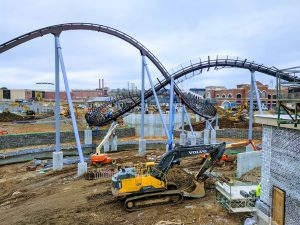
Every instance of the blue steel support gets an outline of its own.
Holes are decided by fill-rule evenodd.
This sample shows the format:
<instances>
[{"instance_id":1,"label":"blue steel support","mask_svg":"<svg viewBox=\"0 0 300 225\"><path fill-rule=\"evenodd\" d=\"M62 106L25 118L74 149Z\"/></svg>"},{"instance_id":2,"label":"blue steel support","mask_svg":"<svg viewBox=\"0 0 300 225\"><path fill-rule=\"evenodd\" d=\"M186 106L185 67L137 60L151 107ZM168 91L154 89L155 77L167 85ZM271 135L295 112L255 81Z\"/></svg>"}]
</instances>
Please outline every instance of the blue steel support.
<instances>
[{"instance_id":1,"label":"blue steel support","mask_svg":"<svg viewBox=\"0 0 300 225\"><path fill-rule=\"evenodd\" d=\"M141 132L140 137L142 139L144 139L144 122L145 106L145 102L144 98L145 90L145 71L143 59L142 57L142 73L141 82L142 80L141 87L141 124L140 131L141 129L140 134Z\"/></svg>"},{"instance_id":2,"label":"blue steel support","mask_svg":"<svg viewBox=\"0 0 300 225\"><path fill-rule=\"evenodd\" d=\"M169 113L169 136L170 138L168 143L169 145L169 151L173 150L172 149L173 139L173 125L174 111L173 107L174 95L174 79L172 76L170 84L170 96Z\"/></svg>"},{"instance_id":3,"label":"blue steel support","mask_svg":"<svg viewBox=\"0 0 300 225\"><path fill-rule=\"evenodd\" d=\"M249 118L249 125L248 136L248 140L252 141L252 131L253 123L252 125L253 121L253 96L254 84L253 75L254 71L249 71L251 72L251 78L250 95L250 101Z\"/></svg>"},{"instance_id":4,"label":"blue steel support","mask_svg":"<svg viewBox=\"0 0 300 225\"><path fill-rule=\"evenodd\" d=\"M57 44L57 48L60 64L63 76L66 92L67 99L68 101L69 109L72 121L77 147L80 160L80 163L84 163L84 159L81 146L79 135L78 131L77 124L74 111L72 100L69 87L67 76L64 64L63 56L62 54L60 42L58 36L55 36L55 37Z\"/></svg>"},{"instance_id":5,"label":"blue steel support","mask_svg":"<svg viewBox=\"0 0 300 225\"><path fill-rule=\"evenodd\" d=\"M254 86L256 95L256 99L260 114L263 114L262 107L261 108L261 103L258 89L255 77L255 72L253 72L255 71L251 72L251 74L253 81Z\"/></svg>"},{"instance_id":6,"label":"blue steel support","mask_svg":"<svg viewBox=\"0 0 300 225\"><path fill-rule=\"evenodd\" d=\"M182 131L181 133L184 134L184 115L185 117L184 113L185 114L184 110L184 106L182 103L182 115L181 119Z\"/></svg>"},{"instance_id":7,"label":"blue steel support","mask_svg":"<svg viewBox=\"0 0 300 225\"><path fill-rule=\"evenodd\" d=\"M156 103L157 107L158 108L162 123L168 140L169 142L170 138L169 133L165 122L163 118L162 112L158 99L152 79L150 74L149 69L147 65L146 60L144 55L142 55L142 58L144 66L146 70L147 74L152 90Z\"/></svg>"},{"instance_id":8,"label":"blue steel support","mask_svg":"<svg viewBox=\"0 0 300 225\"><path fill-rule=\"evenodd\" d=\"M188 114L186 109L184 105L184 111L189 125L190 129L190 130L192 133L193 136L194 134L194 133L191 123L190 119L189 114Z\"/></svg>"},{"instance_id":9,"label":"blue steel support","mask_svg":"<svg viewBox=\"0 0 300 225\"><path fill-rule=\"evenodd\" d=\"M60 86L59 81L60 83L59 76L59 63L58 46L57 39L55 36L55 118L56 136L56 145L55 149L57 153L58 152L61 150L60 145Z\"/></svg>"},{"instance_id":10,"label":"blue steel support","mask_svg":"<svg viewBox=\"0 0 300 225\"><path fill-rule=\"evenodd\" d=\"M216 127L218 127L218 112L216 115Z\"/></svg>"}]
</instances>

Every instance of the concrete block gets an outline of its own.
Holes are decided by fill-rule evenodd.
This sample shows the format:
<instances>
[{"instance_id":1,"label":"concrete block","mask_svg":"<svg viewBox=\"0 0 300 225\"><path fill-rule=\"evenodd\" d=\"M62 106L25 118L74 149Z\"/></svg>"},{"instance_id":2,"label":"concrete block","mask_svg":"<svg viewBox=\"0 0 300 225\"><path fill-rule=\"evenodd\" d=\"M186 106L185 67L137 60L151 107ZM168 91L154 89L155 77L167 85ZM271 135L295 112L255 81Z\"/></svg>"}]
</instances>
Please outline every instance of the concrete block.
<instances>
[{"instance_id":1,"label":"concrete block","mask_svg":"<svg viewBox=\"0 0 300 225\"><path fill-rule=\"evenodd\" d=\"M209 131L210 130L206 129L204 131L204 144L209 144Z\"/></svg>"},{"instance_id":2,"label":"concrete block","mask_svg":"<svg viewBox=\"0 0 300 225\"><path fill-rule=\"evenodd\" d=\"M195 134L190 136L191 142L191 146L195 146L196 144L196 135Z\"/></svg>"},{"instance_id":3,"label":"concrete block","mask_svg":"<svg viewBox=\"0 0 300 225\"><path fill-rule=\"evenodd\" d=\"M117 151L117 135L113 135L112 139L111 150L113 151Z\"/></svg>"},{"instance_id":4,"label":"concrete block","mask_svg":"<svg viewBox=\"0 0 300 225\"><path fill-rule=\"evenodd\" d=\"M218 130L220 129L219 126L214 126L216 127L213 129Z\"/></svg>"},{"instance_id":5,"label":"concrete block","mask_svg":"<svg viewBox=\"0 0 300 225\"><path fill-rule=\"evenodd\" d=\"M212 144L216 143L216 130L211 130L211 138L210 143Z\"/></svg>"},{"instance_id":6,"label":"concrete block","mask_svg":"<svg viewBox=\"0 0 300 225\"><path fill-rule=\"evenodd\" d=\"M244 174L253 169L256 167L260 167L262 163L262 155L261 151L251 151L253 152L249 152L239 153L237 156L237 177L239 178Z\"/></svg>"},{"instance_id":7,"label":"concrete block","mask_svg":"<svg viewBox=\"0 0 300 225\"><path fill-rule=\"evenodd\" d=\"M88 129L86 130L84 130L84 143L87 145L91 145L92 143L92 130Z\"/></svg>"},{"instance_id":8,"label":"concrete block","mask_svg":"<svg viewBox=\"0 0 300 225\"><path fill-rule=\"evenodd\" d=\"M254 149L252 145L250 144L249 143L246 147L246 152L250 152L254 151Z\"/></svg>"},{"instance_id":9,"label":"concrete block","mask_svg":"<svg viewBox=\"0 0 300 225\"><path fill-rule=\"evenodd\" d=\"M104 150L105 154L107 152L109 152L109 141L106 141L104 144Z\"/></svg>"},{"instance_id":10,"label":"concrete block","mask_svg":"<svg viewBox=\"0 0 300 225\"><path fill-rule=\"evenodd\" d=\"M186 139L187 137L185 133L180 133L180 143L179 141L180 145L186 145Z\"/></svg>"},{"instance_id":11,"label":"concrete block","mask_svg":"<svg viewBox=\"0 0 300 225\"><path fill-rule=\"evenodd\" d=\"M63 167L63 152L61 151L57 152L53 152L53 170L61 170Z\"/></svg>"},{"instance_id":12,"label":"concrete block","mask_svg":"<svg viewBox=\"0 0 300 225\"><path fill-rule=\"evenodd\" d=\"M139 154L140 156L144 156L146 153L146 140L144 139L139 139Z\"/></svg>"},{"instance_id":13,"label":"concrete block","mask_svg":"<svg viewBox=\"0 0 300 225\"><path fill-rule=\"evenodd\" d=\"M78 163L78 170L77 175L80 176L84 175L87 171L87 163L85 162L81 163Z\"/></svg>"}]
</instances>

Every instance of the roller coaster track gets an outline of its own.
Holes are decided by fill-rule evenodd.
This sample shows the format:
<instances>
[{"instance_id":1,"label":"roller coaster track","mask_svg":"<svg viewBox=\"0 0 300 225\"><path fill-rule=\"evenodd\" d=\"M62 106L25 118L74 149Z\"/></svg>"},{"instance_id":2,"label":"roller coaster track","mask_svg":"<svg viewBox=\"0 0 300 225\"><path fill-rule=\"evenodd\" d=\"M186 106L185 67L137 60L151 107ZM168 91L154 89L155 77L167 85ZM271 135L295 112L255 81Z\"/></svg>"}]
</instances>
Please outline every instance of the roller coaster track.
<instances>
[{"instance_id":1,"label":"roller coaster track","mask_svg":"<svg viewBox=\"0 0 300 225\"><path fill-rule=\"evenodd\" d=\"M1 54L21 44L36 38L51 34L59 36L63 31L76 30L87 30L99 32L108 34L114 36L123 40L130 44L139 50L141 54L146 56L157 68L162 74L167 81L169 81L169 73L162 64L146 47L136 40L123 32L113 28L106 26L97 24L87 23L68 23L64 24L61 24L47 27L30 32L4 43L0 45L0 54ZM189 103L177 86L175 86L174 90L177 96L181 97L181 101L189 108L196 113L198 112L193 109L193 105ZM203 113L200 116L207 118L211 118L215 116L217 110L212 109L211 112ZM126 108L125 113L128 111ZM160 90L162 87L159 87ZM213 108L212 104L211 108Z\"/></svg>"},{"instance_id":2,"label":"roller coaster track","mask_svg":"<svg viewBox=\"0 0 300 225\"><path fill-rule=\"evenodd\" d=\"M219 58L217 55L216 59L212 60L208 56L208 60L202 62L201 59L199 61L195 62L190 61L190 65L183 66L174 72L170 74L161 63L144 45L125 33L110 27L97 24L87 23L67 23L47 27L33 31L18 37L0 45L0 54L1 54L21 44L31 40L45 35L52 34L58 36L64 31L75 30L89 30L108 34L114 36L123 40L130 44L139 50L141 54L147 57L154 64L164 77L164 80L158 82L155 86L155 90L158 91L170 83L170 76L173 76L175 80L176 80L188 74L197 71L201 73L203 69L218 68L225 68L229 67L234 68L242 68L263 73L268 75L275 76L279 71L274 67L267 67L244 59L234 58ZM203 100L199 100L192 96L187 97L175 84L174 89L176 95L182 100L180 101L195 113L207 119L213 119L217 111L211 104ZM110 116L105 118L97 119L97 111L93 110L86 114L87 122L92 125L101 125L113 120L123 115L135 107L140 104L141 100L135 100L116 112L115 112ZM289 74L280 72L281 79L300 82L300 79ZM145 91L145 98L149 98L152 94L151 90Z\"/></svg>"},{"instance_id":3,"label":"roller coaster track","mask_svg":"<svg viewBox=\"0 0 300 225\"><path fill-rule=\"evenodd\" d=\"M188 64L177 67L179 69L173 69L173 74L170 75L176 80L186 76L186 75L191 73L195 74L195 70L196 71L200 72L196 74L201 74L204 69L208 70L211 68L217 69L230 68L241 68L246 69L252 71L259 72L275 77L279 72L281 78L287 81L291 81L300 82L300 78L294 76L287 73L283 73L278 70L274 67L267 67L262 64L257 64L252 61L248 61L245 59L233 58L225 57L220 59L217 55L216 59L210 59L210 56L207 61L196 60L190 61ZM212 119L216 113L216 109L209 103L205 100L199 99L193 95L189 95L184 93L176 86L179 92L179 97L182 101L183 98L185 102L188 102L188 106L192 111L201 116L207 119ZM86 114L86 118L87 122L91 125L103 125L123 115L128 112L141 103L141 99L139 97L138 101L133 102L127 105L123 108L111 114L110 116L106 117L97 114L97 109L92 110ZM170 83L170 78L158 82L155 86L155 90L158 91ZM151 97L153 93L151 89L150 89L145 92L145 99Z\"/></svg>"}]
</instances>

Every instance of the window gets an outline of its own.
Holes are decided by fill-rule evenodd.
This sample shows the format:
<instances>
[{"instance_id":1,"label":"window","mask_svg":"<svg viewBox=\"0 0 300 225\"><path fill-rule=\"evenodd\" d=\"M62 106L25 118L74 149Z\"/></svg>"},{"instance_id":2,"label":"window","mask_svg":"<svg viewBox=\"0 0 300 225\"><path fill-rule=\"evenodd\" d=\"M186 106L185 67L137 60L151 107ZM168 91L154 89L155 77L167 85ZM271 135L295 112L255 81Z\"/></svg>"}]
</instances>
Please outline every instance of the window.
<instances>
[{"instance_id":1,"label":"window","mask_svg":"<svg viewBox=\"0 0 300 225\"><path fill-rule=\"evenodd\" d=\"M218 94L217 93L216 98L219 98L221 96Z\"/></svg>"},{"instance_id":2,"label":"window","mask_svg":"<svg viewBox=\"0 0 300 225\"><path fill-rule=\"evenodd\" d=\"M269 93L268 95L268 99L271 99L271 95Z\"/></svg>"},{"instance_id":3,"label":"window","mask_svg":"<svg viewBox=\"0 0 300 225\"><path fill-rule=\"evenodd\" d=\"M225 94L222 94L222 98L225 98L226 97Z\"/></svg>"},{"instance_id":4,"label":"window","mask_svg":"<svg viewBox=\"0 0 300 225\"><path fill-rule=\"evenodd\" d=\"M276 95L273 95L273 99L276 99Z\"/></svg>"},{"instance_id":5,"label":"window","mask_svg":"<svg viewBox=\"0 0 300 225\"><path fill-rule=\"evenodd\" d=\"M232 94L230 92L227 96L227 98L232 98Z\"/></svg>"},{"instance_id":6,"label":"window","mask_svg":"<svg viewBox=\"0 0 300 225\"><path fill-rule=\"evenodd\" d=\"M241 99L241 94L237 94L236 97L237 99Z\"/></svg>"}]
</instances>

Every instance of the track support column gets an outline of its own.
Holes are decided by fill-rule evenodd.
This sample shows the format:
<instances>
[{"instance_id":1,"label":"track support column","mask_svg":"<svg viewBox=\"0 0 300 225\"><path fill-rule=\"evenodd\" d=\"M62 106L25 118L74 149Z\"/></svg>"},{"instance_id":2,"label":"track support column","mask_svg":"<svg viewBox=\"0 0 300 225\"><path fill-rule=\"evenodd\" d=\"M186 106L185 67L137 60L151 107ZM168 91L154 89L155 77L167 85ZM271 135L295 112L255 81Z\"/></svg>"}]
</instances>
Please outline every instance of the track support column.
<instances>
[{"instance_id":1,"label":"track support column","mask_svg":"<svg viewBox=\"0 0 300 225\"><path fill-rule=\"evenodd\" d=\"M185 114L184 110L184 106L185 105L181 104L182 113L181 114L181 124L182 128L180 136L180 145L186 145L186 135L184 129L184 124L185 126L184 121Z\"/></svg>"},{"instance_id":2,"label":"track support column","mask_svg":"<svg viewBox=\"0 0 300 225\"><path fill-rule=\"evenodd\" d=\"M253 84L255 89L257 104L259 109L259 113L262 114L263 114L262 108L261 105L260 97L259 92L256 81L255 76L255 72L253 72L255 71L251 72L251 75L253 80Z\"/></svg>"},{"instance_id":3,"label":"track support column","mask_svg":"<svg viewBox=\"0 0 300 225\"><path fill-rule=\"evenodd\" d=\"M249 118L249 122L248 139L250 141L252 141L252 136L253 120L253 99L254 95L253 97L254 85L254 81L253 77L254 71L250 71L251 73L251 78L250 95L250 101Z\"/></svg>"},{"instance_id":4,"label":"track support column","mask_svg":"<svg viewBox=\"0 0 300 225\"><path fill-rule=\"evenodd\" d=\"M170 139L168 130L162 114L162 112L157 95L151 76L149 69L147 65L146 60L144 55L142 55L143 62L145 70L146 70L147 74L152 90L156 103L160 116L164 129L166 135L168 140Z\"/></svg>"},{"instance_id":5,"label":"track support column","mask_svg":"<svg viewBox=\"0 0 300 225\"><path fill-rule=\"evenodd\" d=\"M60 142L60 92L59 65L59 58L58 51L57 47L58 45L56 37L55 38L55 117L56 137L56 141L55 152L53 152L53 170L59 170L63 168L63 152L61 151Z\"/></svg>"},{"instance_id":6,"label":"track support column","mask_svg":"<svg viewBox=\"0 0 300 225\"><path fill-rule=\"evenodd\" d=\"M168 141L168 151L172 151L173 147L173 126L174 120L173 122L174 116L173 104L174 98L174 79L172 76L170 84L170 95L169 112L169 137L170 137Z\"/></svg>"},{"instance_id":7,"label":"track support column","mask_svg":"<svg viewBox=\"0 0 300 225\"><path fill-rule=\"evenodd\" d=\"M139 148L139 154L140 156L144 156L146 153L146 141L144 138L144 124L145 106L145 101L144 97L145 91L145 74L144 61L142 57L142 65L141 82L141 124L140 131Z\"/></svg>"},{"instance_id":8,"label":"track support column","mask_svg":"<svg viewBox=\"0 0 300 225\"><path fill-rule=\"evenodd\" d=\"M65 86L66 94L68 102L70 113L72 121L73 128L77 146L80 161L78 164L78 176L80 176L87 172L87 163L85 162L84 161L80 140L76 119L73 106L71 95L69 85L65 68L64 63L63 57L61 49L60 41L58 36L55 36L56 41L57 45L57 48L59 59L60 64L63 76Z\"/></svg>"}]
</instances>

